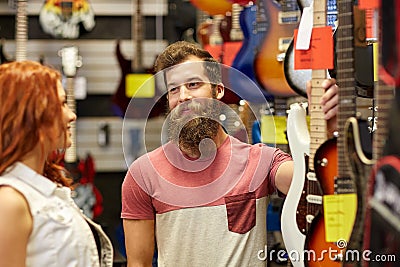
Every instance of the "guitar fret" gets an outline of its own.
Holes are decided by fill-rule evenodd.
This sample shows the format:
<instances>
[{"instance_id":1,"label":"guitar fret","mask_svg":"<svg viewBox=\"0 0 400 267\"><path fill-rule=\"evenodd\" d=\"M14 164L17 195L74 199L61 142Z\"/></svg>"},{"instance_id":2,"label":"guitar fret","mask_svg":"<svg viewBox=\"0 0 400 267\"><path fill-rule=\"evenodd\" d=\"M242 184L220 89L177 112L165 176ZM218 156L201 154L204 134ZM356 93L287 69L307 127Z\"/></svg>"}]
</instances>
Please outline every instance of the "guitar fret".
<instances>
[{"instance_id":1,"label":"guitar fret","mask_svg":"<svg viewBox=\"0 0 400 267\"><path fill-rule=\"evenodd\" d=\"M69 163L73 163L76 162L77 158L76 147L76 121L74 121L70 123L71 138L72 143L70 147L66 149L64 158L65 162ZM67 105L75 114L76 110L74 92L74 82L73 78L67 76L66 81L66 89Z\"/></svg>"},{"instance_id":2,"label":"guitar fret","mask_svg":"<svg viewBox=\"0 0 400 267\"><path fill-rule=\"evenodd\" d=\"M27 1L25 0L18 0L17 3L16 25L15 40L16 38L16 61L23 61L27 59L26 53L27 49L27 28L28 30L27 23L28 23L27 16Z\"/></svg>"}]
</instances>

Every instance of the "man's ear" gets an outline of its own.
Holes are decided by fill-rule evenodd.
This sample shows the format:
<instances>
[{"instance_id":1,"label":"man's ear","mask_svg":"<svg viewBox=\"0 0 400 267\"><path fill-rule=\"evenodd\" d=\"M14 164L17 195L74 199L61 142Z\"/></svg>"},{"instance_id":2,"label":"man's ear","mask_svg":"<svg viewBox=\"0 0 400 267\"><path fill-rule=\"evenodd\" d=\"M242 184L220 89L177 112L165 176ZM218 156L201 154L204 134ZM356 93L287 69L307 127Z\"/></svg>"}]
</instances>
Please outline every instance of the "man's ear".
<instances>
[{"instance_id":1,"label":"man's ear","mask_svg":"<svg viewBox=\"0 0 400 267\"><path fill-rule=\"evenodd\" d=\"M215 90L216 88L216 99L220 100L224 95L224 87L223 83L219 83L218 85L217 83Z\"/></svg>"}]
</instances>

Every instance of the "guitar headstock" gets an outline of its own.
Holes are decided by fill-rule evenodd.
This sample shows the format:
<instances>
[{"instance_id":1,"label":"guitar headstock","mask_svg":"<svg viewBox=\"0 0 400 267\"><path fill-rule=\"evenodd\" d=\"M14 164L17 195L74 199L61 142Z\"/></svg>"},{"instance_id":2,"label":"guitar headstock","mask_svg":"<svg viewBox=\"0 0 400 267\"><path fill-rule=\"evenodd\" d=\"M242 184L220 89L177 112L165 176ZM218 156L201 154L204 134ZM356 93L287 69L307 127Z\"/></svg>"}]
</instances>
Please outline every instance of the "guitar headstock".
<instances>
[{"instance_id":1,"label":"guitar headstock","mask_svg":"<svg viewBox=\"0 0 400 267\"><path fill-rule=\"evenodd\" d=\"M68 77L74 77L76 74L78 68L82 66L82 58L79 54L78 47L73 45L69 46L66 46L62 48L59 52L59 56L61 56L62 60L62 67L64 74Z\"/></svg>"}]
</instances>

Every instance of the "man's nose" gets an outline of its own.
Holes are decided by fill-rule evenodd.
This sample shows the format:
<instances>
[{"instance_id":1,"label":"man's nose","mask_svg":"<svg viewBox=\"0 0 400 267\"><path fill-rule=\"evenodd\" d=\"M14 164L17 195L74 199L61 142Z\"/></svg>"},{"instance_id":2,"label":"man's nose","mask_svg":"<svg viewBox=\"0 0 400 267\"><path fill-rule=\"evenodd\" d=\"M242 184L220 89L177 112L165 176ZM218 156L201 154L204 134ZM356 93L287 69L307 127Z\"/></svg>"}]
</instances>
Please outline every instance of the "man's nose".
<instances>
[{"instance_id":1,"label":"man's nose","mask_svg":"<svg viewBox=\"0 0 400 267\"><path fill-rule=\"evenodd\" d=\"M185 84L184 84L179 87L179 98L180 102L183 102L192 98L190 94L190 92L187 88Z\"/></svg>"}]
</instances>

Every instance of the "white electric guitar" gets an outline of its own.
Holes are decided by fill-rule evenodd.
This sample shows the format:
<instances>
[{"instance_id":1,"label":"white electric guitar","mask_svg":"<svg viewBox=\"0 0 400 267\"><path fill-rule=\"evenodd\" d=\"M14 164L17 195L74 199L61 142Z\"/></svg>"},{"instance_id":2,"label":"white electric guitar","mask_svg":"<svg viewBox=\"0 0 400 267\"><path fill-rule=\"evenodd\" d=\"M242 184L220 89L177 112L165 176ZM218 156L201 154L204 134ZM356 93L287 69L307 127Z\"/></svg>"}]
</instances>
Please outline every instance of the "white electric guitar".
<instances>
[{"instance_id":1,"label":"white electric guitar","mask_svg":"<svg viewBox=\"0 0 400 267\"><path fill-rule=\"evenodd\" d=\"M320 211L322 207L322 194L316 171L314 164L318 148L328 139L324 115L319 100L322 96L325 90L321 85L322 81L327 78L327 71L322 69L312 70L312 87L310 101L310 132L308 128L306 116L305 104L295 103L291 105L288 113L287 128L288 140L294 163L294 171L291 185L282 208L281 223L282 234L286 249L289 255L291 262L294 267L305 267L304 259L306 244L306 238L309 233L313 219ZM312 27L318 27L325 26L326 22L326 2L323 0L313 2L314 23Z\"/></svg>"}]
</instances>

